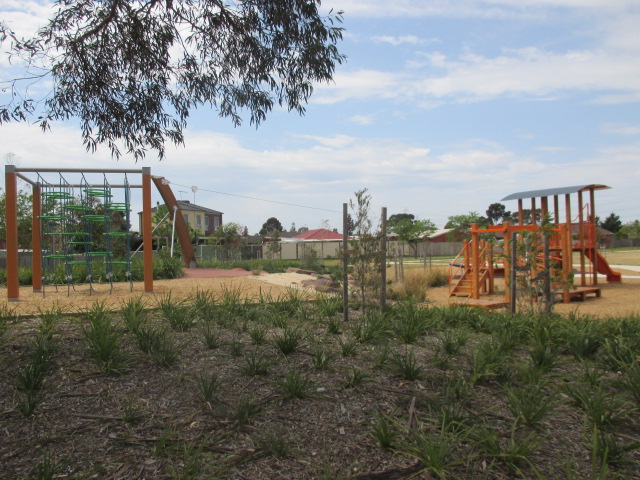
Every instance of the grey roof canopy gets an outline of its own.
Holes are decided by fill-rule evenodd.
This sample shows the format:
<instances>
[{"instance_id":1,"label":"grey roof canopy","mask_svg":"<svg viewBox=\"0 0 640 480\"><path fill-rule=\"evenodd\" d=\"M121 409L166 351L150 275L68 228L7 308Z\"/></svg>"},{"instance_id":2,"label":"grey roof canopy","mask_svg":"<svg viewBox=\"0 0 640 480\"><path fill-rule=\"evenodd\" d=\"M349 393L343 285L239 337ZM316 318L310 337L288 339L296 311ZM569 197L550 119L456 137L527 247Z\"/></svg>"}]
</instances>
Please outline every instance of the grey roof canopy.
<instances>
[{"instance_id":1,"label":"grey roof canopy","mask_svg":"<svg viewBox=\"0 0 640 480\"><path fill-rule=\"evenodd\" d=\"M571 194L582 191L598 190L611 188L605 185L593 184L589 185L582 185L538 190L534 190L514 193L504 197L501 201L515 200L539 197L546 197L567 194Z\"/></svg>"}]
</instances>

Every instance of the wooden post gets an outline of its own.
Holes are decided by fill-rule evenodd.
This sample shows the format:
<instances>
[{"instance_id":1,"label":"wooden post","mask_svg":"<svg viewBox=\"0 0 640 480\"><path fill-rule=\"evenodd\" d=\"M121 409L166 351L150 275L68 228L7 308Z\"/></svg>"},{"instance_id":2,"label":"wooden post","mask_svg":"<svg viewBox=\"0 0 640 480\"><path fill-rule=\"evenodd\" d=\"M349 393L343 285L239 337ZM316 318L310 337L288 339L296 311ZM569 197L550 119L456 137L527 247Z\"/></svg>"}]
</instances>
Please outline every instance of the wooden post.
<instances>
[{"instance_id":1,"label":"wooden post","mask_svg":"<svg viewBox=\"0 0 640 480\"><path fill-rule=\"evenodd\" d=\"M387 208L382 206L381 217L381 259L380 257L381 265L381 281L380 300L380 304L382 311L386 311L386 271L387 229Z\"/></svg>"},{"instance_id":2,"label":"wooden post","mask_svg":"<svg viewBox=\"0 0 640 480\"><path fill-rule=\"evenodd\" d=\"M17 210L17 182L16 167L13 165L5 165L5 213L6 217L5 221L6 233L6 255L7 295L8 301L19 301L19 274Z\"/></svg>"},{"instance_id":3,"label":"wooden post","mask_svg":"<svg viewBox=\"0 0 640 480\"><path fill-rule=\"evenodd\" d=\"M564 282L563 291L563 303L570 303L570 298L568 284L570 278L573 270L572 261L573 248L572 235L572 227L570 222L565 224L563 230L564 244L562 257L563 259L563 278Z\"/></svg>"},{"instance_id":4,"label":"wooden post","mask_svg":"<svg viewBox=\"0 0 640 480\"><path fill-rule=\"evenodd\" d=\"M549 236L545 234L544 237L544 268L545 276L544 280L545 308L545 313L549 316L552 312L552 301L551 282L550 259L550 240Z\"/></svg>"},{"instance_id":5,"label":"wooden post","mask_svg":"<svg viewBox=\"0 0 640 480\"><path fill-rule=\"evenodd\" d=\"M559 224L560 220L559 213L559 200L558 195L554 195L554 222L556 225Z\"/></svg>"},{"instance_id":6,"label":"wooden post","mask_svg":"<svg viewBox=\"0 0 640 480\"><path fill-rule=\"evenodd\" d=\"M548 214L549 213L548 208L548 197L541 197L541 213L542 219L540 220L544 221L544 219Z\"/></svg>"},{"instance_id":7,"label":"wooden post","mask_svg":"<svg viewBox=\"0 0 640 480\"><path fill-rule=\"evenodd\" d=\"M582 191L578 191L579 217L579 242L580 250L579 248L580 256L580 273L581 281L580 279L581 286L586 286L586 271L585 258L585 235L583 207L584 208Z\"/></svg>"},{"instance_id":8,"label":"wooden post","mask_svg":"<svg viewBox=\"0 0 640 480\"><path fill-rule=\"evenodd\" d=\"M598 234L596 222L595 205L595 193L593 188L591 188L590 191L591 217L589 222L593 225L589 228L592 229L594 233L593 245L591 245L592 249L592 285L598 285L598 279L597 277L598 273Z\"/></svg>"},{"instance_id":9,"label":"wooden post","mask_svg":"<svg viewBox=\"0 0 640 480\"><path fill-rule=\"evenodd\" d=\"M32 188L32 286L33 292L37 293L42 291L42 262L41 239L40 225L41 205L41 188L39 183Z\"/></svg>"},{"instance_id":10,"label":"wooden post","mask_svg":"<svg viewBox=\"0 0 640 480\"><path fill-rule=\"evenodd\" d=\"M511 266L510 257L510 249L511 235L510 226L509 222L503 222L503 253L502 255L504 271L503 275L504 275L505 300L510 303L510 264Z\"/></svg>"},{"instance_id":11,"label":"wooden post","mask_svg":"<svg viewBox=\"0 0 640 480\"><path fill-rule=\"evenodd\" d=\"M348 244L348 230L349 226L348 219L348 204L343 202L343 321L347 322L349 319L349 282L348 267L349 263Z\"/></svg>"},{"instance_id":12,"label":"wooden post","mask_svg":"<svg viewBox=\"0 0 640 480\"><path fill-rule=\"evenodd\" d=\"M510 293L510 305L511 313L516 314L517 293L517 278L516 274L517 268L517 232L514 231L512 236L510 240L511 246L511 262L510 276L511 278L509 287ZM505 277L507 273L505 270Z\"/></svg>"},{"instance_id":13,"label":"wooden post","mask_svg":"<svg viewBox=\"0 0 640 480\"><path fill-rule=\"evenodd\" d=\"M478 226L475 222L472 226L472 240L471 244L472 254L472 293L471 298L475 299L479 299L479 272L480 268L479 261L479 233L477 232Z\"/></svg>"},{"instance_id":14,"label":"wooden post","mask_svg":"<svg viewBox=\"0 0 640 480\"><path fill-rule=\"evenodd\" d=\"M519 225L523 225L524 221L523 206L523 201L522 199L518 199L518 221Z\"/></svg>"},{"instance_id":15,"label":"wooden post","mask_svg":"<svg viewBox=\"0 0 640 480\"><path fill-rule=\"evenodd\" d=\"M488 262L488 267L489 275L488 273L489 289L489 294L494 295L494 280L493 249L493 245L489 243L488 248L487 256Z\"/></svg>"},{"instance_id":16,"label":"wooden post","mask_svg":"<svg viewBox=\"0 0 640 480\"><path fill-rule=\"evenodd\" d=\"M144 280L144 289L145 293L153 293L153 242L152 221L151 210L152 206L151 197L151 178L150 167L142 167L142 174L143 218L142 232L144 241L143 246Z\"/></svg>"},{"instance_id":17,"label":"wooden post","mask_svg":"<svg viewBox=\"0 0 640 480\"><path fill-rule=\"evenodd\" d=\"M531 225L535 225L537 224L536 215L537 212L536 207L536 201L535 197L532 197L531 200Z\"/></svg>"}]
</instances>

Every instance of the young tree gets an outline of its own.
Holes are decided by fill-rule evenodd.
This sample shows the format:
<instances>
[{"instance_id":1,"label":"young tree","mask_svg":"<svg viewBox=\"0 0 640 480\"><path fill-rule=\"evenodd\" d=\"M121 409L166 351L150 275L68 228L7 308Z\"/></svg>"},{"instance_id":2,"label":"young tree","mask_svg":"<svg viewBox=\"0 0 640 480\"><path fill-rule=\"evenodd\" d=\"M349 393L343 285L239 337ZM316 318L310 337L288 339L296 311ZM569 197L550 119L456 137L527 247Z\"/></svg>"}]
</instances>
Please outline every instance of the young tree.
<instances>
[{"instance_id":1,"label":"young tree","mask_svg":"<svg viewBox=\"0 0 640 480\"><path fill-rule=\"evenodd\" d=\"M380 281L381 269L386 267L381 264L380 246L381 234L373 229L373 223L370 217L370 205L371 197L366 188L355 192L355 201L350 199L349 206L354 214L355 238L350 241L351 249L355 251L350 258L350 273L358 290L358 295L362 304L363 315L367 306L378 294Z\"/></svg>"},{"instance_id":2,"label":"young tree","mask_svg":"<svg viewBox=\"0 0 640 480\"><path fill-rule=\"evenodd\" d=\"M390 229L402 242L410 245L414 250L414 255L417 256L417 244L420 239L436 231L437 229L434 223L427 219L421 220L401 219L403 220L396 221Z\"/></svg>"},{"instance_id":3,"label":"young tree","mask_svg":"<svg viewBox=\"0 0 640 480\"><path fill-rule=\"evenodd\" d=\"M267 235L272 233L274 231L281 232L285 231L280 221L275 217L270 217L263 225L260 231L259 230L259 235Z\"/></svg>"},{"instance_id":4,"label":"young tree","mask_svg":"<svg viewBox=\"0 0 640 480\"><path fill-rule=\"evenodd\" d=\"M350 236L354 235L355 231L355 223L350 213L348 213L347 216L347 235Z\"/></svg>"},{"instance_id":5,"label":"young tree","mask_svg":"<svg viewBox=\"0 0 640 480\"><path fill-rule=\"evenodd\" d=\"M218 245L223 245L229 248L237 248L241 246L244 241L242 234L243 228L240 224L232 222L228 222L222 225L213 233L212 238L209 242Z\"/></svg>"},{"instance_id":6,"label":"young tree","mask_svg":"<svg viewBox=\"0 0 640 480\"><path fill-rule=\"evenodd\" d=\"M44 130L54 121L79 118L85 148L92 151L100 144L106 144L117 159L120 155L120 144L138 160L151 148L164 158L165 141L181 144L190 110L208 104L222 117L228 117L236 127L241 123L241 112L247 111L251 124L259 125L275 105L303 114L314 84L331 81L336 65L345 61L336 46L342 37L342 12L329 12L325 17L317 10L321 0L237 0L230 2L215 0L60 0L55 15L33 38L19 39L5 23L0 23L0 41L11 41L8 56L26 71L11 82L10 102L0 107L0 122L37 120ZM36 82L51 84L51 91L44 102L33 98L28 89Z\"/></svg>"},{"instance_id":7,"label":"young tree","mask_svg":"<svg viewBox=\"0 0 640 480\"><path fill-rule=\"evenodd\" d=\"M270 240L267 245L266 252L267 256L271 259L275 259L280 255L281 251L280 234L280 230L275 229L269 232Z\"/></svg>"}]
</instances>

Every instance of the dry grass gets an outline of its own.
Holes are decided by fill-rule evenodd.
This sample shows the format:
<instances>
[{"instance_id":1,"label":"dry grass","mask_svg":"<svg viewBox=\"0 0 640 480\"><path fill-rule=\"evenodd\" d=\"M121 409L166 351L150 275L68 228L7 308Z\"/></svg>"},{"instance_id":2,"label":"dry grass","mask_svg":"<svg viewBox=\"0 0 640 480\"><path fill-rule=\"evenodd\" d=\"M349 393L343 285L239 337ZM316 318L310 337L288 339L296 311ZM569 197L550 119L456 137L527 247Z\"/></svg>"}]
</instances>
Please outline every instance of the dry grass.
<instances>
[{"instance_id":1,"label":"dry grass","mask_svg":"<svg viewBox=\"0 0 640 480\"><path fill-rule=\"evenodd\" d=\"M420 268L405 269L404 282L400 280L389 287L390 297L396 300L412 300L418 302L425 302L428 297L428 290L432 287L442 286L447 284L447 276L446 269L437 267L428 269ZM388 279L392 276L388 273Z\"/></svg>"}]
</instances>

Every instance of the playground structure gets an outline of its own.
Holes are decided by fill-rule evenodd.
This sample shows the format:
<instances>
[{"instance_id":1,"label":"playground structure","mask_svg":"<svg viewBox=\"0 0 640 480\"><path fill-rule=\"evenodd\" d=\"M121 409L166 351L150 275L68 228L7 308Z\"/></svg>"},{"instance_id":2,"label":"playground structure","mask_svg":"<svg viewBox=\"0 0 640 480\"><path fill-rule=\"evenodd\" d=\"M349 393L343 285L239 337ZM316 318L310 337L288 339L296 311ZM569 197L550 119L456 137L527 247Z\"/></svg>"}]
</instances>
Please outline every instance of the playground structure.
<instances>
[{"instance_id":1,"label":"playground structure","mask_svg":"<svg viewBox=\"0 0 640 480\"><path fill-rule=\"evenodd\" d=\"M480 228L475 223L471 229L471 241L465 241L463 249L449 267L449 296L466 297L468 303L491 307L510 304L513 296L511 273L524 267L512 263L513 242L523 242L523 232L539 233L541 238L547 237L548 241L538 241L533 255L532 278L545 270L553 295L560 295L564 303L569 303L572 298L585 299L586 295L592 294L599 297L602 291L598 286L598 274L605 274L607 282L621 282L621 273L613 271L598 249L595 208L595 191L611 187L594 184L514 193L506 197L501 201L518 200L518 222ZM505 283L504 300L482 299L480 295L493 295L495 291L495 281L496 277L504 277ZM531 201L530 224L525 224L525 212L522 202L527 199ZM577 193L578 214L573 218L571 210L571 197ZM564 196L565 222L561 222L560 196ZM487 240L486 236L502 238L502 242ZM574 255L577 255L577 272L574 276ZM546 227L541 224L543 218L549 218L550 222ZM553 212L549 210L549 197L553 198ZM589 194L589 201L585 203L584 194ZM536 198L540 198L540 209L536 204Z\"/></svg>"},{"instance_id":2,"label":"playground structure","mask_svg":"<svg viewBox=\"0 0 640 480\"><path fill-rule=\"evenodd\" d=\"M133 289L131 270L131 243L130 218L132 189L142 189L142 223L144 287L145 293L153 293L153 269L151 197L151 183L155 184L169 210L175 212L173 219L185 267L195 267L195 257L186 224L167 180L162 177L152 177L148 166L138 169L76 169L20 168L13 165L5 165L7 272L7 297L9 301L19 301L18 233L17 228L17 178L22 179L32 186L32 284L34 292L43 292L46 284L58 286L54 281L54 270L62 268L68 296L73 286L72 273L75 265L85 266L86 278L91 294L95 279L93 273L95 259L103 259L105 277L113 290L114 269L122 267L129 282L129 288ZM131 184L128 177L141 174L142 184ZM116 174L124 175L123 182L117 184L109 181ZM56 182L44 177L49 174L57 175ZM118 256L113 249L117 244L121 248ZM35 181L25 174L36 174ZM98 174L99 180L89 180ZM122 192L119 198L115 192ZM75 181L67 181L73 176Z\"/></svg>"}]
</instances>

